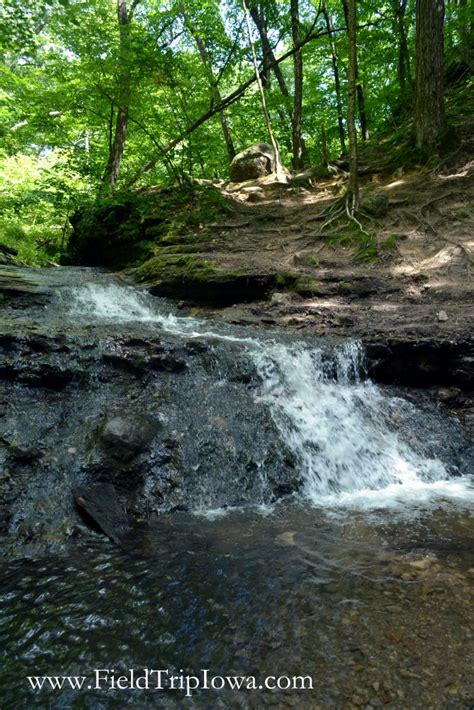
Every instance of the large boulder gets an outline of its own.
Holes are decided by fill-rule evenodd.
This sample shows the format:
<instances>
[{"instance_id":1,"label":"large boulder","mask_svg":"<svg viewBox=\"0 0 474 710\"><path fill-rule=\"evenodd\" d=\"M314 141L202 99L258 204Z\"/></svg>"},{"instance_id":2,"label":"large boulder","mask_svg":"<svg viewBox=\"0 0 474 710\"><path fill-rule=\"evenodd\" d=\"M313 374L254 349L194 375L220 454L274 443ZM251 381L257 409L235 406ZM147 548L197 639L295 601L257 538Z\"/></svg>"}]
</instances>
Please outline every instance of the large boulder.
<instances>
[{"instance_id":1,"label":"large boulder","mask_svg":"<svg viewBox=\"0 0 474 710\"><path fill-rule=\"evenodd\" d=\"M263 176L268 175L275 171L276 162L274 149L271 145L264 143L256 143L235 156L230 166L230 177L233 182L241 182L256 179Z\"/></svg>"}]
</instances>

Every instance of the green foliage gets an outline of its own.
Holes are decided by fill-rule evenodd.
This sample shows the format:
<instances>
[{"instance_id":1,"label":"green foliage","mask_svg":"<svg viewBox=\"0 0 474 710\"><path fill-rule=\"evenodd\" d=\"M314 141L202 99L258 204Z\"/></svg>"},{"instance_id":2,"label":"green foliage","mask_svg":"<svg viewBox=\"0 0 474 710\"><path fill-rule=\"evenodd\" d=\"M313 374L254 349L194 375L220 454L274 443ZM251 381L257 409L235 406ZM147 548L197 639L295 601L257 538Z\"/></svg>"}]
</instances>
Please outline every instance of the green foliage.
<instances>
[{"instance_id":1,"label":"green foliage","mask_svg":"<svg viewBox=\"0 0 474 710\"><path fill-rule=\"evenodd\" d=\"M344 231L338 232L330 235L326 237L327 243L334 247L343 246L351 247L355 248L355 256L358 261L370 263L375 260L378 256L376 239L374 234L363 231L354 223L344 223Z\"/></svg>"},{"instance_id":2,"label":"green foliage","mask_svg":"<svg viewBox=\"0 0 474 710\"><path fill-rule=\"evenodd\" d=\"M26 264L35 265L44 265L50 260L57 261L66 245L69 228L67 217L79 200L84 199L85 193L85 185L80 176L74 173L68 165L67 156L57 151L52 151L42 156L21 153L0 159L0 242L18 250L19 259Z\"/></svg>"},{"instance_id":3,"label":"green foliage","mask_svg":"<svg viewBox=\"0 0 474 710\"><path fill-rule=\"evenodd\" d=\"M383 245L382 244L383 249L392 251L396 249L398 243L399 235L394 233L384 240Z\"/></svg>"},{"instance_id":4,"label":"green foliage","mask_svg":"<svg viewBox=\"0 0 474 710\"><path fill-rule=\"evenodd\" d=\"M119 104L123 101L123 77L127 77L128 126L118 192L114 197L116 212L126 204L136 210L136 218L164 247L189 248L203 237L199 226L219 218L229 207L214 192L203 190L195 200L196 191L162 192L151 214L145 200L134 206L125 184L138 170L221 97L229 95L253 73L240 0L190 0L183 5L150 0L127 4L131 15L126 52L121 45L115 3L108 0L4 0L0 8L0 207L1 211L0 240L17 247L26 263L39 264L58 259L67 237L67 218L79 203L94 204L95 212L102 206L95 199L104 192L102 182L109 157ZM370 132L386 135L367 149L367 158L377 160L381 151L392 157L391 167L419 159L410 146L410 120L415 58L415 3L409 2L403 20L409 63L404 91L398 81L399 31L394 11L401 3L368 1L358 4L359 83L363 88ZM331 160L339 157L338 110L330 42L324 20L313 0L300 0L301 35L311 32L320 37L303 47L304 82L302 126L310 165L322 162L322 125L325 130ZM228 157L218 114L183 139L141 179L144 186L168 184L196 178L227 178ZM473 85L469 65L468 3L447 4L446 45L452 99L447 114L473 110L473 103L464 99ZM285 165L290 165L294 78L292 57L280 64L281 78L267 72L265 94ZM226 109L226 118L236 151L268 138L255 84ZM347 108L348 42L341 0L326 0L339 73L344 127ZM292 47L289 3L262 0L257 4L276 55ZM374 239L348 235L349 242L357 241L361 260L376 258ZM260 61L264 55L263 40L254 27L255 47ZM136 255L149 247L136 243ZM90 212L90 229L98 225ZM200 37L206 59L195 38Z\"/></svg>"}]
</instances>

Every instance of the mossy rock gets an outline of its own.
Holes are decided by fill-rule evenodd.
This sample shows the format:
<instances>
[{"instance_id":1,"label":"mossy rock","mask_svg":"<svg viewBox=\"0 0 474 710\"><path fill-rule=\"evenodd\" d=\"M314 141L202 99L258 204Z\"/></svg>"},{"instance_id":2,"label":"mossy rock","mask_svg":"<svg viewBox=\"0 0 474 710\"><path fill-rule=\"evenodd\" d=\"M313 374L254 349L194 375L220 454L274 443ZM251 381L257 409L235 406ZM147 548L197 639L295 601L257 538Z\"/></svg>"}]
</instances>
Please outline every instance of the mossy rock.
<instances>
[{"instance_id":1,"label":"mossy rock","mask_svg":"<svg viewBox=\"0 0 474 710\"><path fill-rule=\"evenodd\" d=\"M191 280L201 280L206 281L216 274L217 270L211 261L200 259L190 254L165 254L161 254L150 259L143 264L135 271L135 275L138 280L156 284L160 282L183 282Z\"/></svg>"},{"instance_id":2,"label":"mossy rock","mask_svg":"<svg viewBox=\"0 0 474 710\"><path fill-rule=\"evenodd\" d=\"M113 196L82 207L70 218L73 229L66 259L67 263L89 266L108 266L116 268L139 265L153 254L157 245L168 246L192 245L204 242L209 239L207 227L234 208L214 186L187 185L155 189L151 188L143 192L116 192Z\"/></svg>"},{"instance_id":3,"label":"mossy rock","mask_svg":"<svg viewBox=\"0 0 474 710\"><path fill-rule=\"evenodd\" d=\"M264 298L283 280L285 283L294 285L298 278L296 274L253 273L226 270L214 262L191 254L172 254L159 252L160 254L152 258L135 270L135 278L148 286L153 294L177 298L183 298L196 303L211 303L215 306L223 306L243 302L248 302Z\"/></svg>"},{"instance_id":4,"label":"mossy rock","mask_svg":"<svg viewBox=\"0 0 474 710\"><path fill-rule=\"evenodd\" d=\"M309 296L319 294L321 290L321 285L319 281L307 275L303 275L297 272L281 272L276 277L276 286L280 290L293 292L303 296Z\"/></svg>"},{"instance_id":5,"label":"mossy rock","mask_svg":"<svg viewBox=\"0 0 474 710\"><path fill-rule=\"evenodd\" d=\"M302 276L298 279L294 289L295 292L302 296L308 296L317 295L321 293L321 284L318 280L311 277Z\"/></svg>"}]
</instances>

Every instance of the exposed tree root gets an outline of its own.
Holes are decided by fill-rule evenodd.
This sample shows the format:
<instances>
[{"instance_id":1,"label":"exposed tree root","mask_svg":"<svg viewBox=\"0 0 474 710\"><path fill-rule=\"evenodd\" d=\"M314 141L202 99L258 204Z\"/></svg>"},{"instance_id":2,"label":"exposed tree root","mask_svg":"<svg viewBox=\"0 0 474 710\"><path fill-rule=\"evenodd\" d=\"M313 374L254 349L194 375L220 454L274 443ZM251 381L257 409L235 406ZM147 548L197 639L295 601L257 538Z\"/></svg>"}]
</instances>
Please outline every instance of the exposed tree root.
<instances>
[{"instance_id":1,"label":"exposed tree root","mask_svg":"<svg viewBox=\"0 0 474 710\"><path fill-rule=\"evenodd\" d=\"M371 236L362 226L358 219L357 219L355 215L357 210L353 198L351 206L351 195L348 193L345 200L345 209L348 219L354 222L358 227L361 233L369 237Z\"/></svg>"}]
</instances>

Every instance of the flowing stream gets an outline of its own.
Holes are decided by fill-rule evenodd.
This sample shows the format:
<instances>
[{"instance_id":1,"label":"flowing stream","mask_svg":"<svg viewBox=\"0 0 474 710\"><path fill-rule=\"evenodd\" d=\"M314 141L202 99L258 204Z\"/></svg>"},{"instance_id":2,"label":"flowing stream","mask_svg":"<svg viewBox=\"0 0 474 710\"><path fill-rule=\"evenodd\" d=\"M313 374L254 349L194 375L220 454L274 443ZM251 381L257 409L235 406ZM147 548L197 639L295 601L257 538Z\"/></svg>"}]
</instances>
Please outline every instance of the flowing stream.
<instances>
[{"instance_id":1,"label":"flowing stream","mask_svg":"<svg viewBox=\"0 0 474 710\"><path fill-rule=\"evenodd\" d=\"M229 328L212 326L191 317L178 317L170 312L167 303L126 286L88 284L71 290L69 312L72 319L96 320L113 323L143 323L179 338L229 342L239 345L255 366L262 383L254 398L267 406L283 440L295 455L304 481L303 496L316 505L327 507L353 506L364 509L383 506L398 507L411 501L415 505L434 499L439 503L451 499L468 505L474 503L474 490L470 477L463 474L463 467L451 465L440 439L447 439L446 422L417 413L416 408L400 398L384 396L377 386L363 379L364 353L358 342L335 344L328 352L322 343L290 342L272 333L266 337L229 332ZM413 429L417 430L417 441L413 441Z\"/></svg>"},{"instance_id":2,"label":"flowing stream","mask_svg":"<svg viewBox=\"0 0 474 710\"><path fill-rule=\"evenodd\" d=\"M174 306L102 273L83 269L64 269L31 276L51 300L13 312L14 326L39 338L77 339L81 349L115 364L120 354L120 374L97 369L89 385L37 397L34 383L16 385L13 408L16 432L30 431L31 437L55 437L58 454L41 479L48 494L31 484L11 529L20 531L22 514L52 521L68 513L67 495L58 495L59 486L85 480L92 470L106 470L98 453L89 453L96 423L94 409L105 411L115 396L119 412L139 402L179 443L181 472L167 475L157 516L122 549L95 533L81 534L63 546L33 550L4 564L2 576L0 639L8 654L2 679L2 708L78 708L167 707L171 708L344 707L470 707L474 700L469 655L472 646L470 581L474 573L472 451L459 422L421 395L375 384L364 377L364 351L360 343L301 339L276 329L229 325L217 320L181 316ZM115 674L152 667L184 675L210 668L215 675L312 676L313 690L196 690L189 696L182 690L150 690L89 687L33 690L27 676L92 676L96 668L114 669ZM170 465L157 444L144 463L142 498L156 502L156 474ZM147 350L160 346L160 370L147 380L137 368L157 366ZM186 359L182 372L169 363L169 347ZM63 430L53 434L52 408L56 408ZM79 355L68 349L76 368Z\"/></svg>"}]
</instances>

